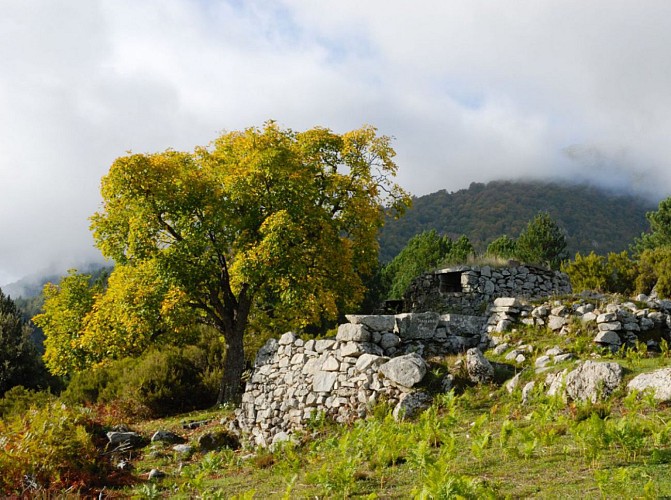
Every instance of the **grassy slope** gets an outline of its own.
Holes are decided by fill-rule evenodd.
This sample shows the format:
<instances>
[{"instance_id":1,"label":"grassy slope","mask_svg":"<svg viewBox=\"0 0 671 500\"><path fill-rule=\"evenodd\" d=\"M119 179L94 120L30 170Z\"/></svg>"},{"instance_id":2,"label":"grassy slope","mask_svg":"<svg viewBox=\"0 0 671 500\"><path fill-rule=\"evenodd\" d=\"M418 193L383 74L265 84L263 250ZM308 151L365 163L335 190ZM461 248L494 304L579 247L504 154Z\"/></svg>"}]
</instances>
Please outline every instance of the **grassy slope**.
<instances>
[{"instance_id":1,"label":"grassy slope","mask_svg":"<svg viewBox=\"0 0 671 500\"><path fill-rule=\"evenodd\" d=\"M316 422L296 445L289 445L273 453L262 450L226 450L180 457L166 447L150 458L148 447L136 459L134 473L140 482L131 491L139 497L270 498L339 498L364 495L373 498L441 497L448 486L470 498L503 497L573 498L582 497L626 498L671 495L671 409L648 398L627 397L623 390L601 405L567 403L535 390L530 403L523 406L519 388L510 396L504 388L494 384L475 387L464 385L453 394L437 396L433 407L414 422L394 422L384 407L376 408L370 418L344 427ZM512 334L511 340L529 342L537 347L535 356L556 343L586 359L597 354L589 341L589 332L580 332L568 339L544 331L528 330ZM613 358L627 368L627 381L636 374L669 364L668 355L630 354ZM142 423L138 428L147 434L161 427L181 432L178 418ZM187 436L194 440L198 434L218 427L217 421L226 411L189 415L188 419L213 418L212 424ZM156 467L169 474L166 478L150 483L145 480L149 469ZM447 366L452 370L456 357L443 359L434 368L433 380ZM545 379L529 369L522 375L524 381ZM533 358L524 364L532 366Z\"/></svg>"}]
</instances>

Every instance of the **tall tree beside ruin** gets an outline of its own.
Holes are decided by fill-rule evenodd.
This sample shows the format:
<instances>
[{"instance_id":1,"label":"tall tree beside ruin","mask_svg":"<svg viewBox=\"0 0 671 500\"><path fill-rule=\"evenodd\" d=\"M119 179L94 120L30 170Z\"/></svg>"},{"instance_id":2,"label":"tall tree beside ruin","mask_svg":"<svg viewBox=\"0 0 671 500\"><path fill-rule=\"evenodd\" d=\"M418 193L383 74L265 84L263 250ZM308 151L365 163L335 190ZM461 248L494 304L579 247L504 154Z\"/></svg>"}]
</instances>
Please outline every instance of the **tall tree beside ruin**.
<instances>
[{"instance_id":1,"label":"tall tree beside ruin","mask_svg":"<svg viewBox=\"0 0 671 500\"><path fill-rule=\"evenodd\" d=\"M118 158L102 181L103 208L91 218L95 242L104 255L127 267L139 266L147 261L155 262L161 278L185 293L189 306L199 311L201 320L217 328L226 339L227 350L219 401L233 401L239 394L244 363L243 341L251 313L261 304L264 313L274 317L290 314L304 324L318 322L324 317L335 319L340 308L352 309L363 297L362 277L376 269L378 251L377 234L387 211L400 211L410 202L407 194L391 181L397 170L389 137L377 135L375 128L366 127L340 135L320 127L297 133L270 122L261 127L223 134L209 148L198 148L192 153L169 151L153 154L134 154Z\"/></svg>"},{"instance_id":2,"label":"tall tree beside ruin","mask_svg":"<svg viewBox=\"0 0 671 500\"><path fill-rule=\"evenodd\" d=\"M527 225L525 229L520 235L516 242L516 255L525 262L532 264L538 264L545 265L553 269L559 269L562 262L568 258L566 236L564 232L547 212L539 212Z\"/></svg>"}]
</instances>

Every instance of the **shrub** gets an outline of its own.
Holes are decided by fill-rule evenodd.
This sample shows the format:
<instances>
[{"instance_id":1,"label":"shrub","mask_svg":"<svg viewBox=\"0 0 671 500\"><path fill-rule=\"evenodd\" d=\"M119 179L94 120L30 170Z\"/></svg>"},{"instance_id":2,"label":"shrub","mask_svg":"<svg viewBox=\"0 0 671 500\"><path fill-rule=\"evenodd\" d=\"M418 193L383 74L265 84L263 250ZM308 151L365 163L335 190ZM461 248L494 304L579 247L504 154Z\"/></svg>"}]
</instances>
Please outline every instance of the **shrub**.
<instances>
[{"instance_id":1,"label":"shrub","mask_svg":"<svg viewBox=\"0 0 671 500\"><path fill-rule=\"evenodd\" d=\"M55 398L51 393L44 391L38 391L27 389L22 386L18 385L7 391L0 400L0 418L7 418L13 415L18 415L25 414L31 406L38 407L43 407Z\"/></svg>"},{"instance_id":2,"label":"shrub","mask_svg":"<svg viewBox=\"0 0 671 500\"><path fill-rule=\"evenodd\" d=\"M213 336L209 331L204 331L199 344L183 347L170 346L148 351L138 358L129 358L113 361L89 371L79 373L74 376L62 397L66 402L83 404L112 403L129 416L159 417L211 406L216 402L218 385L221 379L222 358L225 350L223 342L217 336Z\"/></svg>"},{"instance_id":3,"label":"shrub","mask_svg":"<svg viewBox=\"0 0 671 500\"><path fill-rule=\"evenodd\" d=\"M25 415L14 415L6 420L0 421L0 437L3 453L0 453L0 491L4 494L25 494L24 488L30 483L34 488L57 489L67 487L77 489L95 484L97 477L101 477L105 471L105 463L100 459L89 431L93 426L87 410L69 407L58 402L53 402L42 408L31 408Z\"/></svg>"}]
</instances>

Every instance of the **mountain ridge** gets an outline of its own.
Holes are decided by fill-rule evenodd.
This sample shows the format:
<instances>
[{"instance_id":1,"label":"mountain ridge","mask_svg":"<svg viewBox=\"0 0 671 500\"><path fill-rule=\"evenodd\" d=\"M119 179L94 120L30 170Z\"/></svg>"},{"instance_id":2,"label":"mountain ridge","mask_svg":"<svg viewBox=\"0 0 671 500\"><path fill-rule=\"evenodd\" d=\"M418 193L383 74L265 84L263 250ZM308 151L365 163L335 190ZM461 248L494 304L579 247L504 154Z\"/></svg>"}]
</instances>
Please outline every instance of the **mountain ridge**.
<instances>
[{"instance_id":1,"label":"mountain ridge","mask_svg":"<svg viewBox=\"0 0 671 500\"><path fill-rule=\"evenodd\" d=\"M396 220L388 219L380 234L380 260L387 263L403 248L411 237L426 230L433 229L454 239L464 233L478 251L483 252L491 241L504 234L516 238L534 216L540 211L547 211L566 232L569 254L572 258L576 252L587 253L594 251L601 254L626 250L636 237L649 228L645 215L648 211L656 209L656 203L634 195L616 193L587 184L572 184L556 182L499 180L486 183L471 183L468 188L452 192L444 190L413 198L413 205L402 218Z\"/></svg>"}]
</instances>

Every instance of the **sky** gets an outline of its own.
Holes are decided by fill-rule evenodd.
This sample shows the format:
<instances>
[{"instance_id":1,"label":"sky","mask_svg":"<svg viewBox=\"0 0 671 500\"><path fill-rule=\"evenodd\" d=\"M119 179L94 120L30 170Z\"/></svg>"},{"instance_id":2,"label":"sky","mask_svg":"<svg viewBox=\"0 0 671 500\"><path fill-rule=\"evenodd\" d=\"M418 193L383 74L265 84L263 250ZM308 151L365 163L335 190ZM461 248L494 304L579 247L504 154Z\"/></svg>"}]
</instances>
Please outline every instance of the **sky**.
<instances>
[{"instance_id":1,"label":"sky","mask_svg":"<svg viewBox=\"0 0 671 500\"><path fill-rule=\"evenodd\" d=\"M90 234L88 217L100 207L99 183L114 159L129 152L150 153L167 149L188 150L207 144L223 132L258 126L270 119L298 131L321 125L340 133L369 124L393 139L399 171L396 181L414 195L467 188L471 182L524 178L589 182L658 199L671 195L671 1L571 0L413 0L267 0L0 0L0 285L53 267L60 269L100 257Z\"/></svg>"}]
</instances>

